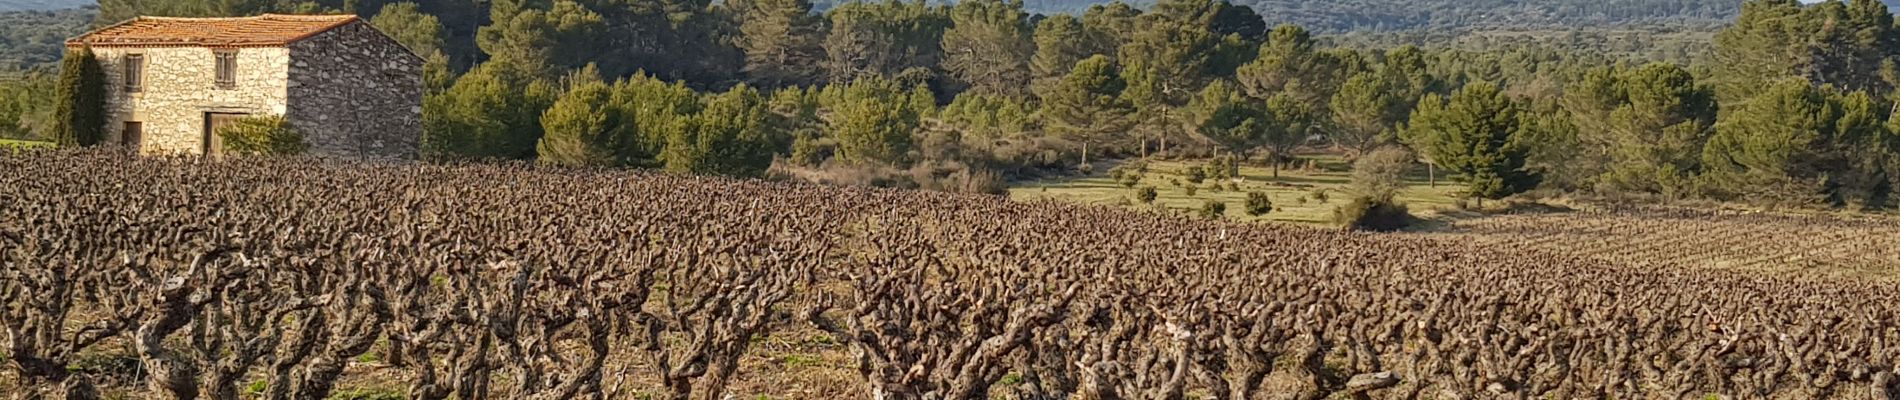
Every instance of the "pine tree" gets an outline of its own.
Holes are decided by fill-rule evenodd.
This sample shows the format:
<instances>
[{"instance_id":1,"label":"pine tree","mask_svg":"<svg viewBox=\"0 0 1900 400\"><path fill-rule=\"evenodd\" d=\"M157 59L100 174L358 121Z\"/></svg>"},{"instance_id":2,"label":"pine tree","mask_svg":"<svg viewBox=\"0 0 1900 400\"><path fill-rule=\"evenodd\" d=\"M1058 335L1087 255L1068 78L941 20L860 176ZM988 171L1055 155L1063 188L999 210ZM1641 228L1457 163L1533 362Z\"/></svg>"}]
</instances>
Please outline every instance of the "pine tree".
<instances>
[{"instance_id":1,"label":"pine tree","mask_svg":"<svg viewBox=\"0 0 1900 400\"><path fill-rule=\"evenodd\" d=\"M941 45L944 55L942 66L952 77L981 93L1018 97L1026 95L1030 78L1030 61L1036 51L1031 36L1032 29L1027 14L1023 12L1021 0L968 0L958 2L950 11L952 26L943 33Z\"/></svg>"},{"instance_id":2,"label":"pine tree","mask_svg":"<svg viewBox=\"0 0 1900 400\"><path fill-rule=\"evenodd\" d=\"M941 44L945 29L951 24L944 8L931 6L921 1L907 2L888 0L883 2L851 2L839 5L828 12L830 30L823 44L827 57L825 64L831 82L849 82L864 76L895 78L906 70L918 69L935 72L943 57Z\"/></svg>"},{"instance_id":3,"label":"pine tree","mask_svg":"<svg viewBox=\"0 0 1900 400\"><path fill-rule=\"evenodd\" d=\"M665 152L665 167L668 171L733 176L754 177L762 175L770 165L777 150L789 145L788 137L769 122L769 106L758 91L744 85L739 85L724 93L709 97L698 114L681 120L684 129L674 131L669 138Z\"/></svg>"},{"instance_id":4,"label":"pine tree","mask_svg":"<svg viewBox=\"0 0 1900 400\"><path fill-rule=\"evenodd\" d=\"M52 139L60 146L92 146L104 142L106 125L105 103L106 95L104 72L91 48L81 48L75 51L69 51L62 61L56 95Z\"/></svg>"},{"instance_id":5,"label":"pine tree","mask_svg":"<svg viewBox=\"0 0 1900 400\"><path fill-rule=\"evenodd\" d=\"M1406 138L1412 146L1428 154L1432 161L1460 175L1467 183L1467 195L1471 197L1497 199L1533 188L1540 181L1539 173L1525 169L1529 148L1519 136L1519 106L1503 94L1496 85L1488 83L1472 83L1458 90L1446 101L1435 95L1427 96L1412 117Z\"/></svg>"},{"instance_id":6,"label":"pine tree","mask_svg":"<svg viewBox=\"0 0 1900 400\"><path fill-rule=\"evenodd\" d=\"M1389 76L1384 71L1362 71L1347 79L1330 101L1332 129L1328 133L1333 143L1345 147L1351 156L1356 157L1392 140L1392 130L1409 116L1416 99L1403 97L1408 93L1400 77Z\"/></svg>"},{"instance_id":7,"label":"pine tree","mask_svg":"<svg viewBox=\"0 0 1900 400\"><path fill-rule=\"evenodd\" d=\"M1265 105L1243 95L1231 84L1225 81L1215 81L1202 90L1189 106L1200 134L1212 140L1233 154L1246 155L1268 138L1266 132L1273 123Z\"/></svg>"},{"instance_id":8,"label":"pine tree","mask_svg":"<svg viewBox=\"0 0 1900 400\"><path fill-rule=\"evenodd\" d=\"M731 0L724 5L735 14L739 28L738 46L745 54L744 70L750 82L768 87L807 85L816 83L823 75L821 64L825 56L822 45L824 38L824 21L818 16L811 14L812 6L810 0Z\"/></svg>"},{"instance_id":9,"label":"pine tree","mask_svg":"<svg viewBox=\"0 0 1900 400\"><path fill-rule=\"evenodd\" d=\"M1096 47L1079 19L1068 14L1058 14L1044 19L1036 25L1033 36L1035 51L1030 64L1031 74L1036 90L1040 91L1057 82L1070 71L1077 62L1092 55L1106 53L1101 49Z\"/></svg>"},{"instance_id":10,"label":"pine tree","mask_svg":"<svg viewBox=\"0 0 1900 400\"><path fill-rule=\"evenodd\" d=\"M416 54L426 57L440 52L443 47L442 26L438 18L422 12L416 3L402 2L383 6L380 12L370 20L371 24Z\"/></svg>"},{"instance_id":11,"label":"pine tree","mask_svg":"<svg viewBox=\"0 0 1900 400\"><path fill-rule=\"evenodd\" d=\"M1834 151L1842 110L1838 97L1830 88L1816 88L1797 78L1791 78L1771 86L1736 112L1727 114L1705 149L1704 162L1710 170L1709 178L1721 195L1738 196L1757 201L1786 204L1815 204L1836 196L1824 173L1843 170Z\"/></svg>"},{"instance_id":12,"label":"pine tree","mask_svg":"<svg viewBox=\"0 0 1900 400\"><path fill-rule=\"evenodd\" d=\"M555 101L539 120L544 132L536 147L539 161L543 163L576 166L613 166L617 164L618 155L614 146L614 141L628 122L621 119L621 113L610 110L611 104L612 88L596 75L585 73L570 75L570 88Z\"/></svg>"},{"instance_id":13,"label":"pine tree","mask_svg":"<svg viewBox=\"0 0 1900 400\"><path fill-rule=\"evenodd\" d=\"M559 95L559 89L549 81L535 75L536 71L520 68L507 61L497 60L482 64L460 78L445 92L425 98L423 150L425 157L435 159L495 158L530 159L536 155L536 146L542 134L540 118Z\"/></svg>"},{"instance_id":14,"label":"pine tree","mask_svg":"<svg viewBox=\"0 0 1900 400\"><path fill-rule=\"evenodd\" d=\"M1128 102L1121 97L1126 85L1112 60L1098 54L1082 61L1048 93L1044 95L1044 116L1047 120L1048 129L1054 134L1072 139L1082 144L1082 165L1088 165L1088 156L1090 145L1114 142L1116 135L1125 131L1130 124L1128 117L1133 111Z\"/></svg>"},{"instance_id":15,"label":"pine tree","mask_svg":"<svg viewBox=\"0 0 1900 400\"><path fill-rule=\"evenodd\" d=\"M1272 165L1273 177L1278 178L1281 165L1290 159L1294 150L1308 141L1319 127L1320 117L1319 113L1305 101L1287 93L1282 93L1266 101L1266 109L1271 118L1262 141L1268 153L1269 161Z\"/></svg>"},{"instance_id":16,"label":"pine tree","mask_svg":"<svg viewBox=\"0 0 1900 400\"><path fill-rule=\"evenodd\" d=\"M833 107L837 121L833 125L833 135L839 142L839 157L847 162L868 163L901 163L910 149L913 137L918 128L920 115L913 102L908 101L911 96L894 81L867 77L851 83L842 90L841 97Z\"/></svg>"}]
</instances>

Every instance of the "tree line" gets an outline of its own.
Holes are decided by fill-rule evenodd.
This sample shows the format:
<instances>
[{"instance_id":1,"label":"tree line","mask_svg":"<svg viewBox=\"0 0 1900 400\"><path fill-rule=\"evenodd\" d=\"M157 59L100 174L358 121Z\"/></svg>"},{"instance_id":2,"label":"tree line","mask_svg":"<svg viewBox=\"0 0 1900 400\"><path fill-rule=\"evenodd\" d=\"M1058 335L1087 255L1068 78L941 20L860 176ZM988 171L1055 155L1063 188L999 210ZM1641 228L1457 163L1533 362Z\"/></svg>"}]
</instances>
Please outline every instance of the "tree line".
<instances>
[{"instance_id":1,"label":"tree line","mask_svg":"<svg viewBox=\"0 0 1900 400\"><path fill-rule=\"evenodd\" d=\"M665 168L673 171L758 176L774 166L898 170L912 186L953 188L1115 156L1226 155L1277 167L1303 147L1335 147L1354 157L1384 146L1405 146L1466 184L1472 197L1497 198L1537 188L1662 199L1705 198L1875 208L1890 206L1897 137L1890 121L1896 78L1896 23L1878 0L1830 1L1806 6L1794 0L1752 0L1742 5L1736 20L1713 37L1712 63L1638 63L1600 53L1533 45L1491 50L1329 47L1300 25L1269 26L1253 9L1216 0L1162 0L1145 9L1114 1L1076 14L1031 15L1022 1L976 0L947 5L897 1L843 3L819 14L804 0L743 0L711 2L572 0L496 0L481 25L469 28L469 8L400 4L230 1L212 11L376 10L370 21L427 58L424 157L434 159L532 159L568 165ZM165 2L106 2L100 17L157 11Z\"/></svg>"}]
</instances>

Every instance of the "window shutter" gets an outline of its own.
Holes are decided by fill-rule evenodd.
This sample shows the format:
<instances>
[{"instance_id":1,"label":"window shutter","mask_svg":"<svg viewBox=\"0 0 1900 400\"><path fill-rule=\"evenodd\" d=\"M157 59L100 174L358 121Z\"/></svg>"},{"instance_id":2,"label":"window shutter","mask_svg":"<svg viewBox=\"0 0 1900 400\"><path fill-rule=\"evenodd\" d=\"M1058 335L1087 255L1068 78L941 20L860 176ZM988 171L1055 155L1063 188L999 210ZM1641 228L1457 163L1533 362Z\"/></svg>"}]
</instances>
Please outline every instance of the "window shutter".
<instances>
[{"instance_id":1,"label":"window shutter","mask_svg":"<svg viewBox=\"0 0 1900 400\"><path fill-rule=\"evenodd\" d=\"M236 59L236 54L235 50L220 50L215 53L216 67L216 84L221 89L233 89L236 85L235 79Z\"/></svg>"},{"instance_id":2,"label":"window shutter","mask_svg":"<svg viewBox=\"0 0 1900 400\"><path fill-rule=\"evenodd\" d=\"M143 56L138 54L129 54L124 57L123 67L125 90L128 92L138 92L142 90Z\"/></svg>"}]
</instances>

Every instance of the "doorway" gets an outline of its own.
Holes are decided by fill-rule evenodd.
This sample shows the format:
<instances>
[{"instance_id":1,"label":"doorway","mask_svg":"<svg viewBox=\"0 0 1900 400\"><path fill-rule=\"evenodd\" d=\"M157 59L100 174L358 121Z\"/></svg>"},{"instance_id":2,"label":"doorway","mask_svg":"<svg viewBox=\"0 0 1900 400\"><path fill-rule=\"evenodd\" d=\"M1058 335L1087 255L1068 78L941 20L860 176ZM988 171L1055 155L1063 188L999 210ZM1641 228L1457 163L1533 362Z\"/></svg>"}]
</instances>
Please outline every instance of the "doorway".
<instances>
[{"instance_id":1,"label":"doorway","mask_svg":"<svg viewBox=\"0 0 1900 400\"><path fill-rule=\"evenodd\" d=\"M248 114L240 113L220 113L213 112L205 114L204 142L203 154L211 156L221 156L224 152L223 138L217 133L219 129L235 124L239 120L248 116Z\"/></svg>"}]
</instances>

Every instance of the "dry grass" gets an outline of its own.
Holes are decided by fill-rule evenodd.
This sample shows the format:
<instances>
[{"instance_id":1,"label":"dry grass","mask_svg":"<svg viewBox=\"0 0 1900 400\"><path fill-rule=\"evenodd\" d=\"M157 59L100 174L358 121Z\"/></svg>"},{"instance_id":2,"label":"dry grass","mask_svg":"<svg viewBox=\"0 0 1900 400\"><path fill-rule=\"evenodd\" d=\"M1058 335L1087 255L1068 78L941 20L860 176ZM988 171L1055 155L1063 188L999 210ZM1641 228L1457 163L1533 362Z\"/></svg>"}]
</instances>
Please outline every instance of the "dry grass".
<instances>
[{"instance_id":1,"label":"dry grass","mask_svg":"<svg viewBox=\"0 0 1900 400\"><path fill-rule=\"evenodd\" d=\"M1241 179L1218 181L1223 188L1215 189L1216 180L1210 179L1197 186L1193 195L1188 194L1187 170L1206 164L1206 160L1156 161L1150 163L1149 171L1134 188L1126 187L1110 178L1107 166L1088 176L1025 182L1019 182L1010 189L1010 198L1025 201L1051 200L1155 210L1191 215L1209 200L1227 203L1227 219L1243 221L1270 221L1316 226L1331 225L1333 209L1350 201L1351 165L1335 155L1311 155L1304 158L1315 161L1315 169L1298 168L1282 169L1277 179L1270 168L1254 164L1241 167ZM1451 208L1457 201L1458 184L1446 181L1442 175L1436 186L1431 186L1422 168L1406 178L1407 187L1397 197L1416 213L1431 215L1440 210ZM1245 215L1243 204L1249 191L1267 191L1275 210L1265 216L1255 217ZM1144 186L1155 187L1158 195L1153 205L1145 204L1136 198L1137 189ZM1224 188L1230 184L1239 185L1239 190Z\"/></svg>"}]
</instances>

